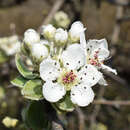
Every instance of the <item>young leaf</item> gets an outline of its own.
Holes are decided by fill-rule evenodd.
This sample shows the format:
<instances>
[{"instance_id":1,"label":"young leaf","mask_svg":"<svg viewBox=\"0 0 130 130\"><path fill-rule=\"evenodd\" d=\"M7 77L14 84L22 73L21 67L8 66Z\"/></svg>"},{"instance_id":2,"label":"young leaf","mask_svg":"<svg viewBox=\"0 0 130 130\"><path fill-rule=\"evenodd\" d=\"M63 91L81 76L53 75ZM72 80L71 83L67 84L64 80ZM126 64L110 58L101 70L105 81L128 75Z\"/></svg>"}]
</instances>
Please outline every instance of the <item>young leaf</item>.
<instances>
[{"instance_id":1,"label":"young leaf","mask_svg":"<svg viewBox=\"0 0 130 130\"><path fill-rule=\"evenodd\" d=\"M63 111L72 112L74 109L75 108L73 103L71 102L70 97L67 93L66 96L58 102L57 101L56 105L59 109Z\"/></svg>"},{"instance_id":2,"label":"young leaf","mask_svg":"<svg viewBox=\"0 0 130 130\"><path fill-rule=\"evenodd\" d=\"M17 77L10 82L15 86L22 88L23 88L25 84L28 80L29 79L26 79L22 76L21 75Z\"/></svg>"},{"instance_id":3,"label":"young leaf","mask_svg":"<svg viewBox=\"0 0 130 130\"><path fill-rule=\"evenodd\" d=\"M28 70L26 66L25 66L20 58L20 55L18 54L17 53L15 59L16 65L18 70L22 76L28 79L34 79L39 75L32 72L33 71Z\"/></svg>"},{"instance_id":4,"label":"young leaf","mask_svg":"<svg viewBox=\"0 0 130 130\"><path fill-rule=\"evenodd\" d=\"M49 124L49 122L47 118L47 115L44 111L44 104L41 102L35 101L31 101L33 102L29 103L28 108L27 106L24 110L23 108L22 115L23 120L27 127L32 129L33 130L40 130L44 128L46 128L46 130L48 130L48 128L47 128Z\"/></svg>"},{"instance_id":5,"label":"young leaf","mask_svg":"<svg viewBox=\"0 0 130 130\"><path fill-rule=\"evenodd\" d=\"M22 94L25 98L33 100L38 100L43 99L42 88L42 81L40 79L36 79L34 80L30 80L27 82L25 84L21 92L22 92Z\"/></svg>"}]
</instances>

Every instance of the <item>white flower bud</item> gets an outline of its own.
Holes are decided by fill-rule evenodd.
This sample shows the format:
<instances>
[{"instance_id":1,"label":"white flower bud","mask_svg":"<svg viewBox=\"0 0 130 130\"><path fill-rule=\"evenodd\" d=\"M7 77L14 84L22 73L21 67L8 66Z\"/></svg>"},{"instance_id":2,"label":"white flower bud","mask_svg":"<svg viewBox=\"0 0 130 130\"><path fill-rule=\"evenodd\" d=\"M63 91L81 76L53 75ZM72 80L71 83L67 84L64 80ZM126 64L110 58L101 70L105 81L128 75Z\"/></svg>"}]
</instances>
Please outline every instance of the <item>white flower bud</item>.
<instances>
[{"instance_id":1,"label":"white flower bud","mask_svg":"<svg viewBox=\"0 0 130 130\"><path fill-rule=\"evenodd\" d=\"M61 46L65 44L66 43L68 39L68 35L67 31L62 29L63 28L60 28L56 30L55 37L54 39L57 46Z\"/></svg>"},{"instance_id":2,"label":"white flower bud","mask_svg":"<svg viewBox=\"0 0 130 130\"><path fill-rule=\"evenodd\" d=\"M46 46L50 46L51 43L49 41L45 40L40 40L40 42L38 42Z\"/></svg>"},{"instance_id":3,"label":"white flower bud","mask_svg":"<svg viewBox=\"0 0 130 130\"><path fill-rule=\"evenodd\" d=\"M47 25L42 27L42 29L43 29L41 34L47 39L51 41L53 40L55 33L56 29L53 25L49 24Z\"/></svg>"},{"instance_id":4,"label":"white flower bud","mask_svg":"<svg viewBox=\"0 0 130 130\"><path fill-rule=\"evenodd\" d=\"M27 32L24 33L24 41L26 45L30 46L34 43L36 43L40 41L40 37L38 33L33 29L29 29L25 31Z\"/></svg>"},{"instance_id":5,"label":"white flower bud","mask_svg":"<svg viewBox=\"0 0 130 130\"><path fill-rule=\"evenodd\" d=\"M2 38L1 37L1 41L4 41L2 42L4 43L1 42L0 44L0 48L9 56L16 54L15 53L20 51L20 44L21 44L19 40L18 41L18 36L17 35L13 35L13 36Z\"/></svg>"},{"instance_id":6,"label":"white flower bud","mask_svg":"<svg viewBox=\"0 0 130 130\"><path fill-rule=\"evenodd\" d=\"M58 27L67 28L69 26L70 22L70 20L68 16L65 12L61 11L57 12L54 16L54 24Z\"/></svg>"},{"instance_id":7,"label":"white flower bud","mask_svg":"<svg viewBox=\"0 0 130 130\"><path fill-rule=\"evenodd\" d=\"M40 62L44 59L47 58L47 57L49 54L47 47L40 43L36 43L38 44L33 44L31 50L32 60L33 58L34 62L38 62L36 61Z\"/></svg>"},{"instance_id":8,"label":"white flower bud","mask_svg":"<svg viewBox=\"0 0 130 130\"><path fill-rule=\"evenodd\" d=\"M71 25L70 31L69 29L69 34L71 42L74 43L79 42L80 38L80 34L84 32L85 30L85 28L84 28L82 23L79 21L75 22Z\"/></svg>"}]
</instances>

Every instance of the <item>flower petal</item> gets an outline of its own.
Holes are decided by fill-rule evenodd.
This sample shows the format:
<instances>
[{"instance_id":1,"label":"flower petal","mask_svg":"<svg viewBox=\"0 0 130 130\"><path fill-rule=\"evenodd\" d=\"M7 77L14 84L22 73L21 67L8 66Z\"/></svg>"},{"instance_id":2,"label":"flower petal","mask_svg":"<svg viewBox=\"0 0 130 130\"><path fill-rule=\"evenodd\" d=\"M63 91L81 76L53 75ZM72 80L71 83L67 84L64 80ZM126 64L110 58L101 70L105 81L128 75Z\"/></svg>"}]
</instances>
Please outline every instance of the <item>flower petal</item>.
<instances>
[{"instance_id":1,"label":"flower petal","mask_svg":"<svg viewBox=\"0 0 130 130\"><path fill-rule=\"evenodd\" d=\"M73 103L83 107L83 106L87 106L88 105L93 101L94 97L94 93L91 87L86 86L86 84L79 84L78 86L74 86L71 90L71 99Z\"/></svg>"},{"instance_id":2,"label":"flower petal","mask_svg":"<svg viewBox=\"0 0 130 130\"><path fill-rule=\"evenodd\" d=\"M97 70L96 67L93 66L89 64L87 65L86 65L80 70L78 74L78 78L79 78L81 82L83 82L89 86L91 87L92 86L96 85L98 83L102 76L102 73Z\"/></svg>"},{"instance_id":3,"label":"flower petal","mask_svg":"<svg viewBox=\"0 0 130 130\"><path fill-rule=\"evenodd\" d=\"M71 27L69 31L73 37L80 37L80 33L83 32L84 32L85 28L84 28L82 23L79 21L74 22L71 26Z\"/></svg>"},{"instance_id":4,"label":"flower petal","mask_svg":"<svg viewBox=\"0 0 130 130\"><path fill-rule=\"evenodd\" d=\"M50 58L43 60L40 65L40 75L42 79L46 81L47 80L56 80L57 76L58 77L60 73L60 66L58 62L54 60L53 60Z\"/></svg>"},{"instance_id":5,"label":"flower petal","mask_svg":"<svg viewBox=\"0 0 130 130\"><path fill-rule=\"evenodd\" d=\"M93 39L95 40L89 40L87 43L87 48L86 46L87 52L91 54L93 50L98 49L104 48L108 50L108 45L106 39L97 40Z\"/></svg>"},{"instance_id":6,"label":"flower petal","mask_svg":"<svg viewBox=\"0 0 130 130\"><path fill-rule=\"evenodd\" d=\"M64 88L64 87L57 83L53 83L53 82L49 80L50 81L47 81L43 86L43 90L42 88L44 98L48 101L51 102L56 102L60 100L66 93L65 89Z\"/></svg>"},{"instance_id":7,"label":"flower petal","mask_svg":"<svg viewBox=\"0 0 130 130\"><path fill-rule=\"evenodd\" d=\"M96 52L98 52L97 55L99 61L103 61L108 57L110 53L108 49L102 48L99 49L98 47L97 49L93 50L91 55L94 59L94 54L95 56Z\"/></svg>"},{"instance_id":8,"label":"flower petal","mask_svg":"<svg viewBox=\"0 0 130 130\"><path fill-rule=\"evenodd\" d=\"M29 29L25 31L27 32L24 33L24 42L27 44L31 45L32 43L36 43L40 41L40 37L38 33L33 29Z\"/></svg>"},{"instance_id":9,"label":"flower petal","mask_svg":"<svg viewBox=\"0 0 130 130\"><path fill-rule=\"evenodd\" d=\"M78 69L85 64L86 61L84 52L80 45L81 44L74 44L70 45L67 49L67 50L62 53L62 59L64 66L68 68L69 69Z\"/></svg>"},{"instance_id":10,"label":"flower petal","mask_svg":"<svg viewBox=\"0 0 130 130\"><path fill-rule=\"evenodd\" d=\"M98 83L99 85L103 86L107 86L108 85L106 80L105 80L103 76L102 76Z\"/></svg>"},{"instance_id":11,"label":"flower petal","mask_svg":"<svg viewBox=\"0 0 130 130\"><path fill-rule=\"evenodd\" d=\"M86 55L86 45L87 45L85 37L85 33L83 31L80 35L80 42L81 46L83 49Z\"/></svg>"},{"instance_id":12,"label":"flower petal","mask_svg":"<svg viewBox=\"0 0 130 130\"><path fill-rule=\"evenodd\" d=\"M36 43L38 44L33 44L31 49L32 55L33 56L37 59L42 59L46 58L49 54L47 47L45 46L41 43Z\"/></svg>"},{"instance_id":13,"label":"flower petal","mask_svg":"<svg viewBox=\"0 0 130 130\"><path fill-rule=\"evenodd\" d=\"M110 72L115 73L113 74L117 75L117 71L116 70L109 67L103 64L101 64L101 68Z\"/></svg>"}]
</instances>

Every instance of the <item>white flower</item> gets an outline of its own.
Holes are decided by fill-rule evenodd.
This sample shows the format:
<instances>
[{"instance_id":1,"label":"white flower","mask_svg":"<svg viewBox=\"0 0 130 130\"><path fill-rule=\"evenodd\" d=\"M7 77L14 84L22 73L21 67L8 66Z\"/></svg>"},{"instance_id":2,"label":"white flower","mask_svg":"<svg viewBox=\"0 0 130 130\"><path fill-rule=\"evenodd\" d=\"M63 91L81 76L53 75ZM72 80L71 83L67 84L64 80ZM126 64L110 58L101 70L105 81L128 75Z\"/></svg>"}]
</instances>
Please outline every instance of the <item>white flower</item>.
<instances>
[{"instance_id":1,"label":"white flower","mask_svg":"<svg viewBox=\"0 0 130 130\"><path fill-rule=\"evenodd\" d=\"M70 31L69 29L69 34L71 42L74 43L79 42L80 38L80 36L83 32L84 34L85 29L86 30L83 25L80 21L76 21L78 22L74 22L71 26Z\"/></svg>"},{"instance_id":2,"label":"white flower","mask_svg":"<svg viewBox=\"0 0 130 130\"><path fill-rule=\"evenodd\" d=\"M9 56L16 54L15 53L20 51L20 44L21 44L19 40L18 41L18 36L15 35L10 37L1 38L0 43L0 47L4 52L5 50L5 53Z\"/></svg>"},{"instance_id":3,"label":"white flower","mask_svg":"<svg viewBox=\"0 0 130 130\"><path fill-rule=\"evenodd\" d=\"M57 46L62 46L66 43L68 39L68 35L67 31L62 29L63 28L58 28L56 31L54 39Z\"/></svg>"},{"instance_id":4,"label":"white flower","mask_svg":"<svg viewBox=\"0 0 130 130\"><path fill-rule=\"evenodd\" d=\"M71 91L71 101L75 104L79 105L80 106L86 106L92 102L94 98L94 93L91 87L96 84L97 84L100 79L101 79L102 75L94 66L85 64L86 59L85 58L85 54L84 54L82 49L79 44L72 44L63 52L60 60L63 64L62 65L64 66L61 66L60 62L50 58L43 60L40 65L40 74L41 78L45 81L45 84L43 86L43 94L46 100L50 101L51 102L56 102L60 100L66 93L66 91Z\"/></svg>"},{"instance_id":5,"label":"white flower","mask_svg":"<svg viewBox=\"0 0 130 130\"><path fill-rule=\"evenodd\" d=\"M25 43L26 44L29 46L30 46L34 43L38 43L40 41L40 37L38 33L33 29L29 29L25 31L24 36L24 40L23 40Z\"/></svg>"},{"instance_id":6,"label":"white flower","mask_svg":"<svg viewBox=\"0 0 130 130\"><path fill-rule=\"evenodd\" d=\"M50 42L46 40L40 40L40 42L38 42L46 46L50 46Z\"/></svg>"},{"instance_id":7,"label":"white flower","mask_svg":"<svg viewBox=\"0 0 130 130\"><path fill-rule=\"evenodd\" d=\"M40 43L36 43L38 44L33 44L31 50L31 54L32 56L35 60L40 62L44 59L48 57L49 53L47 48L44 44Z\"/></svg>"},{"instance_id":8,"label":"white flower","mask_svg":"<svg viewBox=\"0 0 130 130\"><path fill-rule=\"evenodd\" d=\"M87 106L88 105L93 101L94 97L94 93L91 87L88 87L84 84L79 84L78 86L74 86L71 91L71 99L73 103L78 105L81 106Z\"/></svg>"},{"instance_id":9,"label":"white flower","mask_svg":"<svg viewBox=\"0 0 130 130\"><path fill-rule=\"evenodd\" d=\"M104 64L104 60L106 60L109 56L110 53L108 49L108 45L106 39L96 40L89 40L86 45L86 41L84 37L82 36L80 38L81 40L80 41L82 46L86 48L85 51L86 49L87 63L88 64L90 64L94 66L98 69L104 69L108 71L115 73L113 74L117 74L117 73L115 69L111 69L111 68L105 65ZM106 82L104 82L104 85L106 85Z\"/></svg>"},{"instance_id":10,"label":"white flower","mask_svg":"<svg viewBox=\"0 0 130 130\"><path fill-rule=\"evenodd\" d=\"M55 23L57 27L67 28L69 26L70 22L70 20L68 16L65 12L61 11L57 12L54 16L54 23Z\"/></svg>"},{"instance_id":11,"label":"white flower","mask_svg":"<svg viewBox=\"0 0 130 130\"><path fill-rule=\"evenodd\" d=\"M42 26L42 30L41 34L47 39L51 41L54 39L54 34L55 36L56 29L53 25L49 24L48 25Z\"/></svg>"}]
</instances>

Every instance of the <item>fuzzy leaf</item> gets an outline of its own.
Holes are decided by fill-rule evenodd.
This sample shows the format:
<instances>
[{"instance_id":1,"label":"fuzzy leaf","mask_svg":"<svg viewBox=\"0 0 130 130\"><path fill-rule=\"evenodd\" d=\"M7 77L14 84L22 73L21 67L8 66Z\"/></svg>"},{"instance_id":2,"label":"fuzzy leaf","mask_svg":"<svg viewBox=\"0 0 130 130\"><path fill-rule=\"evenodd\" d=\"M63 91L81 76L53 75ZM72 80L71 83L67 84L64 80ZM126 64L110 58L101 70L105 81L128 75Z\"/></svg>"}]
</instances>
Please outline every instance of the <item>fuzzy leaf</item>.
<instances>
[{"instance_id":1,"label":"fuzzy leaf","mask_svg":"<svg viewBox=\"0 0 130 130\"><path fill-rule=\"evenodd\" d=\"M26 79L20 75L20 76L17 77L10 82L15 86L22 88L23 88L25 84L28 80L29 79Z\"/></svg>"},{"instance_id":2,"label":"fuzzy leaf","mask_svg":"<svg viewBox=\"0 0 130 130\"><path fill-rule=\"evenodd\" d=\"M33 100L38 100L43 99L42 88L42 81L40 79L36 79L34 80L30 80L27 82L26 83L23 88L22 90L22 94L25 98Z\"/></svg>"},{"instance_id":3,"label":"fuzzy leaf","mask_svg":"<svg viewBox=\"0 0 130 130\"><path fill-rule=\"evenodd\" d=\"M73 111L75 107L73 103L71 102L70 97L67 93L66 96L58 102L57 101L56 105L60 110L69 112Z\"/></svg>"},{"instance_id":4,"label":"fuzzy leaf","mask_svg":"<svg viewBox=\"0 0 130 130\"><path fill-rule=\"evenodd\" d=\"M16 54L15 60L17 68L20 74L24 77L28 79L34 79L39 75L32 72L33 71L28 70L26 66L25 66L20 58L20 55L18 54Z\"/></svg>"},{"instance_id":5,"label":"fuzzy leaf","mask_svg":"<svg viewBox=\"0 0 130 130\"><path fill-rule=\"evenodd\" d=\"M22 115L23 120L27 127L32 129L33 130L40 130L44 128L46 128L46 130L49 130L47 129L48 125L48 122L47 117L45 112L44 114L44 104L41 102L35 101L31 101L33 102L29 103L28 108L27 106L24 110L23 108Z\"/></svg>"}]
</instances>

